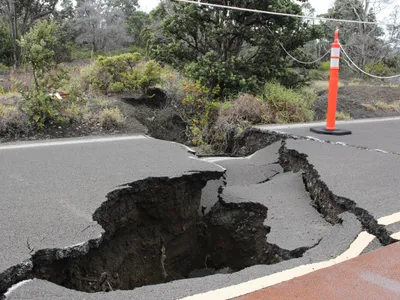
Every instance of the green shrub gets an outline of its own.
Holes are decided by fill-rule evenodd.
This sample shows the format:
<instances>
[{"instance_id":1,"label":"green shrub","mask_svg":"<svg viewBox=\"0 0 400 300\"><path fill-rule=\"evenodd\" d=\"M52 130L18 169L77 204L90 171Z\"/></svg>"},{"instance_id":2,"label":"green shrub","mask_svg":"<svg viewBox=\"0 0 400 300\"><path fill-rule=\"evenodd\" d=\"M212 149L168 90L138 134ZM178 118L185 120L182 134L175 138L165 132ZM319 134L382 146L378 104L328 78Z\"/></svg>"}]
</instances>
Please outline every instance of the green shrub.
<instances>
[{"instance_id":1,"label":"green shrub","mask_svg":"<svg viewBox=\"0 0 400 300\"><path fill-rule=\"evenodd\" d=\"M145 63L143 67L143 70L141 76L139 76L138 81L138 87L145 93L147 93L148 89L161 81L161 76L160 78L161 71L161 67L154 61L150 61L146 63Z\"/></svg>"},{"instance_id":2,"label":"green shrub","mask_svg":"<svg viewBox=\"0 0 400 300\"><path fill-rule=\"evenodd\" d=\"M383 63L379 63L375 64L367 64L366 67L366 72L370 73L374 75L381 76L388 76L393 74L397 71L396 70L392 70L390 67Z\"/></svg>"},{"instance_id":3,"label":"green shrub","mask_svg":"<svg viewBox=\"0 0 400 300\"><path fill-rule=\"evenodd\" d=\"M294 88L303 86L307 84L310 78L309 77L307 72L304 72L300 70L292 68L288 68L284 70L279 74L279 83L285 87L288 88Z\"/></svg>"},{"instance_id":4,"label":"green shrub","mask_svg":"<svg viewBox=\"0 0 400 300\"><path fill-rule=\"evenodd\" d=\"M278 83L274 82L269 82L264 86L264 90L260 98L263 101L264 105L263 111L269 112L263 116L264 122L282 123L305 122L312 121L314 117L313 105L317 97L317 95L310 89L305 89L305 88L298 90L287 89Z\"/></svg>"},{"instance_id":5,"label":"green shrub","mask_svg":"<svg viewBox=\"0 0 400 300\"><path fill-rule=\"evenodd\" d=\"M95 89L106 94L110 92L117 93L137 91L139 90L146 94L150 87L155 85L161 81L161 67L154 61L150 61L146 62L142 61L142 56L138 53L127 53L116 56L108 57L99 57L94 65L90 66L85 72L85 81Z\"/></svg>"},{"instance_id":6,"label":"green shrub","mask_svg":"<svg viewBox=\"0 0 400 300\"><path fill-rule=\"evenodd\" d=\"M4 95L5 93L4 87L0 85L0 95Z\"/></svg>"},{"instance_id":7,"label":"green shrub","mask_svg":"<svg viewBox=\"0 0 400 300\"><path fill-rule=\"evenodd\" d=\"M311 80L327 80L329 77L328 73L325 71L317 70L313 69L309 71L309 76Z\"/></svg>"},{"instance_id":8,"label":"green shrub","mask_svg":"<svg viewBox=\"0 0 400 300\"><path fill-rule=\"evenodd\" d=\"M108 130L119 128L123 126L124 122L124 118L121 112L118 108L105 108L100 114L100 118L99 118L101 126L105 129Z\"/></svg>"},{"instance_id":9,"label":"green shrub","mask_svg":"<svg viewBox=\"0 0 400 300\"><path fill-rule=\"evenodd\" d=\"M121 93L125 91L125 87L123 83L121 82L114 82L110 84L109 88L109 92L114 93L116 94Z\"/></svg>"},{"instance_id":10,"label":"green shrub","mask_svg":"<svg viewBox=\"0 0 400 300\"><path fill-rule=\"evenodd\" d=\"M330 69L330 61L325 61L327 62L321 62L320 65L320 70L325 71L329 71Z\"/></svg>"},{"instance_id":11,"label":"green shrub","mask_svg":"<svg viewBox=\"0 0 400 300\"><path fill-rule=\"evenodd\" d=\"M171 106L175 107L179 107L181 105L184 98L184 89L183 84L186 82L182 74L166 65L162 70L161 77L161 87L167 97L168 102Z\"/></svg>"},{"instance_id":12,"label":"green shrub","mask_svg":"<svg viewBox=\"0 0 400 300\"><path fill-rule=\"evenodd\" d=\"M212 123L216 118L218 110L218 104L213 99L212 95L219 92L217 87L217 91L211 91L199 82L195 82L188 81L182 83L184 99L178 107L178 110L182 118L188 125L187 136L196 147L207 143L207 132Z\"/></svg>"},{"instance_id":13,"label":"green shrub","mask_svg":"<svg viewBox=\"0 0 400 300\"><path fill-rule=\"evenodd\" d=\"M52 125L50 124L58 125L63 123L68 120L60 113L64 107L64 102L50 96L45 90L29 89L22 89L21 93L25 101L23 108L29 119L39 129L43 129L47 125Z\"/></svg>"},{"instance_id":14,"label":"green shrub","mask_svg":"<svg viewBox=\"0 0 400 300\"><path fill-rule=\"evenodd\" d=\"M229 110L232 106L232 102L230 101L225 101L227 102L223 102L219 104L219 108L221 111L225 111Z\"/></svg>"},{"instance_id":15,"label":"green shrub","mask_svg":"<svg viewBox=\"0 0 400 300\"><path fill-rule=\"evenodd\" d=\"M185 74L194 80L198 81L203 85L211 89L215 89L218 85L221 93L219 96L227 96L236 94L239 92L253 92L259 90L260 84L258 77L254 74L256 70L249 70L249 65L247 60L242 57L234 56L227 60L221 59L216 52L210 51L205 54L197 58L197 60L190 63L185 66Z\"/></svg>"},{"instance_id":16,"label":"green shrub","mask_svg":"<svg viewBox=\"0 0 400 300\"><path fill-rule=\"evenodd\" d=\"M63 116L69 120L70 122L77 123L87 123L88 118L91 118L88 116L89 112L89 106L87 105L83 105L75 103L69 103L64 111Z\"/></svg>"}]
</instances>

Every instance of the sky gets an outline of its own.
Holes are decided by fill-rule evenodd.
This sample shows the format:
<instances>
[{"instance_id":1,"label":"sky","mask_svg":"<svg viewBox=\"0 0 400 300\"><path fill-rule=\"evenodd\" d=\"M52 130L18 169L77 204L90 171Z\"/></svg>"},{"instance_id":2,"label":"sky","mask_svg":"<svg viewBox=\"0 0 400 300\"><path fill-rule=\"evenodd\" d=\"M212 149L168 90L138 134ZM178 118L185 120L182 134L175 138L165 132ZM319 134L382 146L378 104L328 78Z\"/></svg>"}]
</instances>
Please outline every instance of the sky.
<instances>
[{"instance_id":1,"label":"sky","mask_svg":"<svg viewBox=\"0 0 400 300\"><path fill-rule=\"evenodd\" d=\"M328 9L328 8L332 6L334 0L309 0L309 1L316 10L317 15L318 14L325 13ZM158 0L139 0L139 4L140 4L142 10L149 11L156 7L157 5L160 1ZM382 20L390 11L390 5L378 18ZM400 0L388 0L394 2L394 4L396 4L400 5ZM203 1L206 2L206 0Z\"/></svg>"}]
</instances>

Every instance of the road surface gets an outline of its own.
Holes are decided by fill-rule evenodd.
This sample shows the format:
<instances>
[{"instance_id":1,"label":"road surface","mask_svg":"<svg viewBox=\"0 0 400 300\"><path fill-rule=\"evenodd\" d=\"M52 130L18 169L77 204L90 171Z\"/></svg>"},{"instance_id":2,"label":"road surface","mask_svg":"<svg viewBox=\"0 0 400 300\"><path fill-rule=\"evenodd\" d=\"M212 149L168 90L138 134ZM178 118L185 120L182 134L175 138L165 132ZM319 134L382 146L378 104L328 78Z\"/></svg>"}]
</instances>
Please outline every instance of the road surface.
<instances>
[{"instance_id":1,"label":"road surface","mask_svg":"<svg viewBox=\"0 0 400 300\"><path fill-rule=\"evenodd\" d=\"M210 181L204 190L201 203L206 214L218 201L218 187L224 187L220 198L227 203L260 203L269 209L264 225L271 229L267 237L268 242L289 251L303 246L308 249L302 256L271 265L256 265L234 273L182 280L124 291L90 294L64 288L48 281L36 279L20 282L8 290L6 299L231 299L334 264L373 250L400 231L400 205L398 201L399 188L397 178L400 162L400 142L396 139L390 139L387 133L400 121L396 120L365 123L346 123L346 129L354 130L354 136L335 139L350 146L330 144L312 140L287 140L284 147L278 142L248 157L239 159L217 158L198 159L184 146L141 136L66 140L47 142L0 144L1 191L0 202L4 214L0 221L1 247L0 273L29 259L31 254L46 248L67 248L99 237L105 231L91 217L105 200L107 194L122 185L151 177L177 177L195 172L226 170L226 179ZM292 170L284 171L279 162L283 151L305 155L308 177L292 163ZM307 126L266 129L310 137ZM332 197L337 201L343 201L343 207L328 204ZM322 199L319 205L310 197L309 191ZM360 149L355 146L384 150L389 153ZM320 195L314 185L324 190ZM369 129L375 133L366 136Z\"/></svg>"}]
</instances>

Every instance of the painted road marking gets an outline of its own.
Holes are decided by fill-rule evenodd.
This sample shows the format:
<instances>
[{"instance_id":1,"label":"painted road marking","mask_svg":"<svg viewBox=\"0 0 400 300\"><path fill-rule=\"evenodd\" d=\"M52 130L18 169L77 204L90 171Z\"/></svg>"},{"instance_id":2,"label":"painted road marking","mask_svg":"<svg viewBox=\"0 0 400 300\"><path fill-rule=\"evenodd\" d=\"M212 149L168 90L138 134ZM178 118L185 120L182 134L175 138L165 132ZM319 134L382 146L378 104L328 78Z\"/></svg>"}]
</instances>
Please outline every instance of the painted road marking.
<instances>
[{"instance_id":1,"label":"painted road marking","mask_svg":"<svg viewBox=\"0 0 400 300\"><path fill-rule=\"evenodd\" d=\"M383 217L379 219L378 220L378 224L387 226L395 223L400 222L400 212L393 214L389 216Z\"/></svg>"},{"instance_id":2,"label":"painted road marking","mask_svg":"<svg viewBox=\"0 0 400 300\"><path fill-rule=\"evenodd\" d=\"M376 237L363 230L346 251L334 259L330 260L296 267L253 280L239 284L183 298L180 300L206 300L210 299L217 300L226 300L231 299L245 295L298 277L341 263L359 256L369 245ZM396 223L400 220L400 212L379 219L378 223L382 225L390 225ZM398 237L400 241L400 232L392 234L392 238Z\"/></svg>"},{"instance_id":3,"label":"painted road marking","mask_svg":"<svg viewBox=\"0 0 400 300\"><path fill-rule=\"evenodd\" d=\"M252 127L257 128L263 130L271 130L273 131L278 130L282 130L302 128L318 126L322 126L325 125L325 122L316 122L314 123L305 123L289 125L262 125L254 126ZM374 123L385 122L396 121L400 121L400 117L390 117L388 118L380 118L364 119L345 121L338 121L337 124L347 125L356 124Z\"/></svg>"},{"instance_id":4,"label":"painted road marking","mask_svg":"<svg viewBox=\"0 0 400 300\"><path fill-rule=\"evenodd\" d=\"M393 239L398 240L400 241L400 232L398 232L391 235L391 236Z\"/></svg>"},{"instance_id":5,"label":"painted road marking","mask_svg":"<svg viewBox=\"0 0 400 300\"><path fill-rule=\"evenodd\" d=\"M371 272L365 272L367 273L362 273L360 277L364 280L368 282L379 286L385 289L385 290L389 290L395 293L400 295L400 282L387 278Z\"/></svg>"},{"instance_id":6,"label":"painted road marking","mask_svg":"<svg viewBox=\"0 0 400 300\"><path fill-rule=\"evenodd\" d=\"M149 138L143 135L136 135L134 136L126 136L116 137L100 138L84 139L68 140L54 141L54 140L47 142L32 142L26 143L10 144L2 146L0 145L0 150L26 149L26 148L49 147L55 146L74 145L82 144L99 143L122 141L135 140L144 139Z\"/></svg>"}]
</instances>

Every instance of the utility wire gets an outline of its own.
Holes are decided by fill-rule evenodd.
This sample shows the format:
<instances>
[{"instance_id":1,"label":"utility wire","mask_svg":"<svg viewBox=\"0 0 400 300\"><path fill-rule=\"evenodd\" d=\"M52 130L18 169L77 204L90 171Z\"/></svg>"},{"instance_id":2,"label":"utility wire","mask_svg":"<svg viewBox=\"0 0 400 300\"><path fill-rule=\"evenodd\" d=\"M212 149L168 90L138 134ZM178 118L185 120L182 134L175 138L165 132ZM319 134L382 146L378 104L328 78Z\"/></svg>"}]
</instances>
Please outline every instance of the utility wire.
<instances>
[{"instance_id":1,"label":"utility wire","mask_svg":"<svg viewBox=\"0 0 400 300\"><path fill-rule=\"evenodd\" d=\"M291 17L306 19L325 21L331 21L336 22L366 24L376 25L393 26L399 26L400 24L394 24L379 22L366 21L362 21L342 19L326 18L320 17L306 16L286 13L267 11L255 9L244 8L232 6L222 5L209 3L205 2L190 0L173 0L176 1L181 2L206 6L220 8L235 10L249 12L266 14L273 15Z\"/></svg>"},{"instance_id":2,"label":"utility wire","mask_svg":"<svg viewBox=\"0 0 400 300\"><path fill-rule=\"evenodd\" d=\"M313 61L309 62L307 62L301 61L291 55L284 47L280 42L281 49L282 48L287 55L293 60L301 64L310 65L320 61L325 58L329 53L330 55L330 50L325 54L321 57Z\"/></svg>"},{"instance_id":3,"label":"utility wire","mask_svg":"<svg viewBox=\"0 0 400 300\"><path fill-rule=\"evenodd\" d=\"M357 66L349 56L345 50L342 46L341 44L340 47L350 63L359 71L364 74L373 78L380 79L389 79L400 78L400 74L391 76L378 76L368 73L360 68L361 67Z\"/></svg>"}]
</instances>

